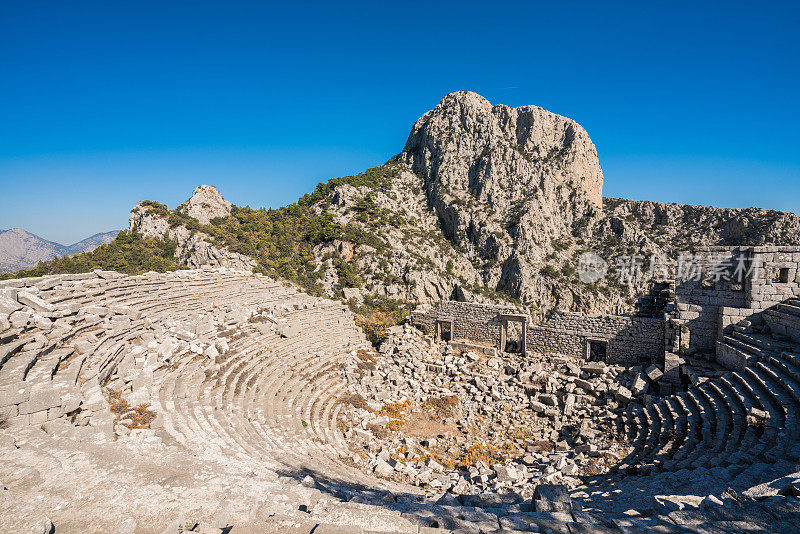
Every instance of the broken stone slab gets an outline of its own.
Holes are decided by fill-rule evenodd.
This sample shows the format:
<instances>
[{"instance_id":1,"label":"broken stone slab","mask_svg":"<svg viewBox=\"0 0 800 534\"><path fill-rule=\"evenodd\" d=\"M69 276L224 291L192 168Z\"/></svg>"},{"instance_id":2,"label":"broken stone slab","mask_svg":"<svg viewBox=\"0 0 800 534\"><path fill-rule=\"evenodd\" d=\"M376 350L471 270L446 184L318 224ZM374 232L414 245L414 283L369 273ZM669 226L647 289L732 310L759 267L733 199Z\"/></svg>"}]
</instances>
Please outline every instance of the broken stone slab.
<instances>
[{"instance_id":1,"label":"broken stone slab","mask_svg":"<svg viewBox=\"0 0 800 534\"><path fill-rule=\"evenodd\" d=\"M84 315L96 315L100 317L104 317L108 315L110 311L108 308L102 306L94 305L88 305L80 308L79 312Z\"/></svg>"},{"instance_id":2,"label":"broken stone slab","mask_svg":"<svg viewBox=\"0 0 800 534\"><path fill-rule=\"evenodd\" d=\"M588 393L592 393L595 389L595 385L586 380L581 379L577 378L579 379L575 379L574 384Z\"/></svg>"},{"instance_id":3,"label":"broken stone slab","mask_svg":"<svg viewBox=\"0 0 800 534\"><path fill-rule=\"evenodd\" d=\"M501 482L506 482L518 480L520 478L520 474L517 469L512 466L508 466L497 464L492 469L496 472L497 480Z\"/></svg>"},{"instance_id":4,"label":"broken stone slab","mask_svg":"<svg viewBox=\"0 0 800 534\"><path fill-rule=\"evenodd\" d=\"M762 424L770 420L770 416L769 412L754 407L750 407L746 419L749 425L757 425Z\"/></svg>"},{"instance_id":5,"label":"broken stone slab","mask_svg":"<svg viewBox=\"0 0 800 534\"><path fill-rule=\"evenodd\" d=\"M8 315L23 308L23 305L6 297L0 297L0 313L6 314Z\"/></svg>"},{"instance_id":6,"label":"broken stone slab","mask_svg":"<svg viewBox=\"0 0 800 534\"><path fill-rule=\"evenodd\" d=\"M531 409L536 412L542 414L546 412L547 408L543 403L533 400L531 400L530 405Z\"/></svg>"},{"instance_id":7,"label":"broken stone slab","mask_svg":"<svg viewBox=\"0 0 800 534\"><path fill-rule=\"evenodd\" d=\"M8 319L11 325L15 328L21 328L27 326L34 316L26 311L18 310L11 313Z\"/></svg>"},{"instance_id":8,"label":"broken stone slab","mask_svg":"<svg viewBox=\"0 0 800 534\"><path fill-rule=\"evenodd\" d=\"M575 395L571 394L566 395L564 406L564 415L572 415L574 408L576 399Z\"/></svg>"},{"instance_id":9,"label":"broken stone slab","mask_svg":"<svg viewBox=\"0 0 800 534\"><path fill-rule=\"evenodd\" d=\"M376 474L380 476L384 476L388 477L394 472L394 468L387 462L380 459L373 469Z\"/></svg>"},{"instance_id":10,"label":"broken stone slab","mask_svg":"<svg viewBox=\"0 0 800 534\"><path fill-rule=\"evenodd\" d=\"M218 350L215 345L209 345L205 350L203 354L208 358L214 361L216 361L220 354Z\"/></svg>"},{"instance_id":11,"label":"broken stone slab","mask_svg":"<svg viewBox=\"0 0 800 534\"><path fill-rule=\"evenodd\" d=\"M795 486L800 483L800 473L794 473L789 475L755 486L749 488L742 493L743 496L757 500L761 500L778 495L782 495L793 494Z\"/></svg>"},{"instance_id":12,"label":"broken stone slab","mask_svg":"<svg viewBox=\"0 0 800 534\"><path fill-rule=\"evenodd\" d=\"M681 357L672 353L666 353L664 357L664 370L662 379L671 382L680 382L680 378L679 374L680 366L683 361Z\"/></svg>"},{"instance_id":13,"label":"broken stone slab","mask_svg":"<svg viewBox=\"0 0 800 534\"><path fill-rule=\"evenodd\" d=\"M704 497L692 495L653 495L653 508L665 514L676 511L699 508L701 503L704 499Z\"/></svg>"},{"instance_id":14,"label":"broken stone slab","mask_svg":"<svg viewBox=\"0 0 800 534\"><path fill-rule=\"evenodd\" d=\"M539 401L546 405L553 406L558 406L559 404L557 395L552 394L543 394L539 396Z\"/></svg>"},{"instance_id":15,"label":"broken stone slab","mask_svg":"<svg viewBox=\"0 0 800 534\"><path fill-rule=\"evenodd\" d=\"M604 363L600 362L591 362L586 364L581 367L581 370L589 374L604 375L608 369Z\"/></svg>"},{"instance_id":16,"label":"broken stone slab","mask_svg":"<svg viewBox=\"0 0 800 534\"><path fill-rule=\"evenodd\" d=\"M620 386L615 393L615 398L619 401L625 403L629 403L632 399L632 395L631 391L627 388Z\"/></svg>"},{"instance_id":17,"label":"broken stone slab","mask_svg":"<svg viewBox=\"0 0 800 534\"><path fill-rule=\"evenodd\" d=\"M55 306L49 303L27 291L20 291L17 295L17 300L19 303L29 307L37 311L48 312L53 312L56 310Z\"/></svg>"},{"instance_id":18,"label":"broken stone slab","mask_svg":"<svg viewBox=\"0 0 800 534\"><path fill-rule=\"evenodd\" d=\"M281 337L285 338L289 338L294 337L298 335L302 332L301 326L294 324L285 324L278 328L278 333Z\"/></svg>"},{"instance_id":19,"label":"broken stone slab","mask_svg":"<svg viewBox=\"0 0 800 534\"><path fill-rule=\"evenodd\" d=\"M62 410L66 413L72 412L78 409L83 400L81 396L77 394L70 393L64 396L61 401L61 406Z\"/></svg>"},{"instance_id":20,"label":"broken stone slab","mask_svg":"<svg viewBox=\"0 0 800 534\"><path fill-rule=\"evenodd\" d=\"M570 495L566 486L557 484L540 484L536 486L532 500L532 507L535 512L570 512L572 508Z\"/></svg>"}]
</instances>

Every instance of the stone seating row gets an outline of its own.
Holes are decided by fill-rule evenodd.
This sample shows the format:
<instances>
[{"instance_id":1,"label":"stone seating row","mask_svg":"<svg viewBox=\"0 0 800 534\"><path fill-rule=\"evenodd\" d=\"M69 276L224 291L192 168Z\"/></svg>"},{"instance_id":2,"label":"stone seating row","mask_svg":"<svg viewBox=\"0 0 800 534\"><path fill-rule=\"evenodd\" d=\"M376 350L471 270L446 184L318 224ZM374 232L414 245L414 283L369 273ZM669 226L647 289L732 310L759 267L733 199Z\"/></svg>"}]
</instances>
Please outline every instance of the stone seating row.
<instances>
[{"instance_id":1,"label":"stone seating row","mask_svg":"<svg viewBox=\"0 0 800 534\"><path fill-rule=\"evenodd\" d=\"M634 451L617 466L616 473L647 475L660 472L675 472L685 469L722 467L727 478L734 479L752 463L773 464L782 459L800 460L800 431L797 424L800 417L800 360L788 351L773 352L788 345L755 334L734 331L727 342L745 355L748 363L742 370L727 372L700 382L686 391L645 405L632 404L627 408L625 433Z\"/></svg>"}]
</instances>

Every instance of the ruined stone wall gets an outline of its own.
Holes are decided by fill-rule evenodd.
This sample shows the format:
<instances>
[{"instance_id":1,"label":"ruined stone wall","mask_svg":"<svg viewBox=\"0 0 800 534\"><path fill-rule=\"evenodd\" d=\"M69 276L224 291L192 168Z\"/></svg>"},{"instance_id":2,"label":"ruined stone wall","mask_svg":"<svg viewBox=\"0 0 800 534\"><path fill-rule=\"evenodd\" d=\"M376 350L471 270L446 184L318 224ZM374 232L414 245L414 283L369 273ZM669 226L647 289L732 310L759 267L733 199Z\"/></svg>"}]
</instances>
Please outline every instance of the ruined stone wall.
<instances>
[{"instance_id":1,"label":"ruined stone wall","mask_svg":"<svg viewBox=\"0 0 800 534\"><path fill-rule=\"evenodd\" d=\"M763 320L770 328L771 332L783 335L800 344L800 318L798 315L784 312L782 308L786 305L779 305L774 308L764 311L762 315Z\"/></svg>"},{"instance_id":2,"label":"ruined stone wall","mask_svg":"<svg viewBox=\"0 0 800 534\"><path fill-rule=\"evenodd\" d=\"M763 310L789 298L800 296L800 247L752 247L752 274L748 281L747 288L747 306L755 310ZM780 280L781 270L785 270L786 277L785 281Z\"/></svg>"},{"instance_id":3,"label":"ruined stone wall","mask_svg":"<svg viewBox=\"0 0 800 534\"><path fill-rule=\"evenodd\" d=\"M664 319L610 315L584 315L573 311L554 315L539 325L528 325L526 332L526 351L531 352L586 357L587 340L600 340L608 342L608 363L636 364L643 360L655 361L664 353ZM436 321L453 321L453 339L466 339L499 347L501 335L502 316L515 314L516 310L511 307L448 301L433 307L421 307L411 313L411 324L426 329L431 335L436 334Z\"/></svg>"},{"instance_id":4,"label":"ruined stone wall","mask_svg":"<svg viewBox=\"0 0 800 534\"><path fill-rule=\"evenodd\" d=\"M668 349L677 352L689 349L700 351L713 351L720 332L720 307L739 308L746 306L746 280L735 273L736 266L749 260L749 249L722 247L706 247L695 250L691 262L698 266L697 270L689 269L677 274L675 282L675 308L670 321L670 328L674 329L674 335L678 336L678 331L682 326L688 333L688 341L686 333L668 343ZM729 267L719 270L719 276L716 275L714 265L726 261Z\"/></svg>"},{"instance_id":5,"label":"ruined stone wall","mask_svg":"<svg viewBox=\"0 0 800 534\"><path fill-rule=\"evenodd\" d=\"M758 314L788 298L800 296L800 247L754 247L706 247L697 250L694 255L696 262L702 266L701 272L687 272L676 278L675 297L675 310L671 317L669 326L674 332L666 344L669 350L693 349L703 351L715 350L716 343L732 325L743 319ZM676 338L679 327L689 330L689 342ZM728 262L728 268L722 270L713 266L721 257ZM741 280L736 274L736 265L743 265L745 276ZM715 280L714 272L726 271L724 278Z\"/></svg>"},{"instance_id":6,"label":"ruined stone wall","mask_svg":"<svg viewBox=\"0 0 800 534\"><path fill-rule=\"evenodd\" d=\"M684 325L689 329L690 335L688 346L682 347L705 351L712 351L719 335L721 307L739 309L745 306L745 296L744 292L726 291L719 291L711 289L689 289L691 290L676 291L676 322L678 326ZM675 343L674 351L679 349L678 343Z\"/></svg>"},{"instance_id":7,"label":"ruined stone wall","mask_svg":"<svg viewBox=\"0 0 800 534\"><path fill-rule=\"evenodd\" d=\"M609 315L585 315L578 313L568 312L554 315L539 325L529 326L527 330L527 350L544 354L562 354L581 357L587 357L587 341L592 340L601 340L608 342L607 355L607 362L625 365L638 364L641 360L656 361L664 352L664 320L659 318L651 318Z\"/></svg>"},{"instance_id":8,"label":"ruined stone wall","mask_svg":"<svg viewBox=\"0 0 800 534\"><path fill-rule=\"evenodd\" d=\"M716 344L716 361L725 368L732 370L742 370L746 366L747 356L745 353L735 347L719 341Z\"/></svg>"},{"instance_id":9,"label":"ruined stone wall","mask_svg":"<svg viewBox=\"0 0 800 534\"><path fill-rule=\"evenodd\" d=\"M512 307L452 301L444 301L433 307L418 308L411 313L411 322L416 326L422 326L431 334L435 334L437 321L453 321L452 339L465 339L499 346L501 333L501 323L500 316L504 314L514 314L518 311Z\"/></svg>"}]
</instances>

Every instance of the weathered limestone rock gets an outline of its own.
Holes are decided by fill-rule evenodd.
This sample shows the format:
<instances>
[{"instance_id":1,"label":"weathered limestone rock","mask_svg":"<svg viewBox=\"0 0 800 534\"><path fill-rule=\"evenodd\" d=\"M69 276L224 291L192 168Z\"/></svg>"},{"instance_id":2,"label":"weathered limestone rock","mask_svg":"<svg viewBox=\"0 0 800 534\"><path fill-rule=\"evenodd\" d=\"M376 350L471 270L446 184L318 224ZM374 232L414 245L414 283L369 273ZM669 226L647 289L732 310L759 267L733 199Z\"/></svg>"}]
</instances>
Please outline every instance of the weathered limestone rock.
<instances>
[{"instance_id":1,"label":"weathered limestone rock","mask_svg":"<svg viewBox=\"0 0 800 534\"><path fill-rule=\"evenodd\" d=\"M202 224L208 224L213 219L219 217L226 217L230 215L232 204L223 198L220 193L214 186L204 185L200 185L194 191L191 198L186 203L184 212L188 215L196 219Z\"/></svg>"},{"instance_id":2,"label":"weathered limestone rock","mask_svg":"<svg viewBox=\"0 0 800 534\"><path fill-rule=\"evenodd\" d=\"M536 487L532 501L534 511L539 512L570 512L572 508L571 499L565 485L541 484Z\"/></svg>"},{"instance_id":3,"label":"weathered limestone rock","mask_svg":"<svg viewBox=\"0 0 800 534\"><path fill-rule=\"evenodd\" d=\"M46 302L37 296L25 291L20 291L17 295L18 302L37 311L53 312L55 310L55 306Z\"/></svg>"}]
</instances>

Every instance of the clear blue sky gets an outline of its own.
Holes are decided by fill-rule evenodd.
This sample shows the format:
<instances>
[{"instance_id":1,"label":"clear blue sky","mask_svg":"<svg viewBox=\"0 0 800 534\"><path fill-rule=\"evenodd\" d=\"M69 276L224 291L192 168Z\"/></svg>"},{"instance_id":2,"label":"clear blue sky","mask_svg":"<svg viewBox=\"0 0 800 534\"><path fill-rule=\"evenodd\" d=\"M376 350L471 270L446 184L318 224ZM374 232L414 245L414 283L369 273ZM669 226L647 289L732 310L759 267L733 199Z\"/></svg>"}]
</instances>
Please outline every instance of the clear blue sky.
<instances>
[{"instance_id":1,"label":"clear blue sky","mask_svg":"<svg viewBox=\"0 0 800 534\"><path fill-rule=\"evenodd\" d=\"M227 199L240 205L275 207L289 203L321 181L382 163L401 150L414 120L451 90L474 89L493 102L513 105L536 104L581 122L596 143L605 175L605 196L736 207L754 206L800 212L800 36L800 9L795 2L641 2L401 3L279 2L49 2L4 0L0 5L0 228L23 227L46 238L67 243L97 232L126 227L129 209L140 199L155 199L176 207L202 182L219 186Z\"/></svg>"}]
</instances>

